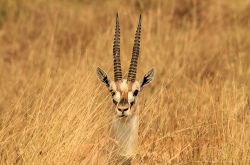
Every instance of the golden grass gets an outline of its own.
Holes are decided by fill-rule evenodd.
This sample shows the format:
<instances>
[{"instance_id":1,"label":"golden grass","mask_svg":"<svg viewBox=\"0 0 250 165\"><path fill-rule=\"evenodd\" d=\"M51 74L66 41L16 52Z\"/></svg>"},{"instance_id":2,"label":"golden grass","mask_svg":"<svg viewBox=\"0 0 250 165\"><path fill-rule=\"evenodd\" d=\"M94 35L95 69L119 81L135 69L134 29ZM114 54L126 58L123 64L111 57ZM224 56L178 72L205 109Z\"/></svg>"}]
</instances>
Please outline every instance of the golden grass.
<instances>
[{"instance_id":1,"label":"golden grass","mask_svg":"<svg viewBox=\"0 0 250 165\"><path fill-rule=\"evenodd\" d=\"M141 51L137 78L139 78L153 66L156 70L156 76L152 83L143 90L136 104L136 110L140 117L139 137L140 145L139 153L134 164L250 164L250 105L249 101L250 83L250 27L249 16L250 1L217 0L203 1L194 0L144 1L130 0L125 2L121 1L91 1L87 0L59 1L48 1L36 0L28 2L24 0L0 1L0 160L1 164L107 164L113 155L105 149L109 141L107 133L109 131L111 118L114 113L112 101L106 88L96 77L95 70L97 66L104 68L112 77L112 47L115 19L115 13L119 11L121 30L121 56L123 70L127 71L131 54L134 34L139 13L142 12L143 26Z\"/></svg>"}]
</instances>

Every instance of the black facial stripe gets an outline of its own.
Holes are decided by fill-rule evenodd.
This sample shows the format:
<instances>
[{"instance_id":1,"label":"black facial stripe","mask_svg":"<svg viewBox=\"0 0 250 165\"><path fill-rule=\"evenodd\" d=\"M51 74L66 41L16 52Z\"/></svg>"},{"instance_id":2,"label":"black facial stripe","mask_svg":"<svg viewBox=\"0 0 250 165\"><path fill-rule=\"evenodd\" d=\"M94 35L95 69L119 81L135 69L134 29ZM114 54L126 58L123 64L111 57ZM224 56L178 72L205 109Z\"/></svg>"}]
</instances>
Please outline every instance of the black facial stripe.
<instances>
[{"instance_id":1,"label":"black facial stripe","mask_svg":"<svg viewBox=\"0 0 250 165\"><path fill-rule=\"evenodd\" d=\"M130 107L132 107L133 106L135 102L134 101L130 103Z\"/></svg>"},{"instance_id":2,"label":"black facial stripe","mask_svg":"<svg viewBox=\"0 0 250 165\"><path fill-rule=\"evenodd\" d=\"M117 104L117 100L116 102L113 98L113 103L116 104Z\"/></svg>"},{"instance_id":3,"label":"black facial stripe","mask_svg":"<svg viewBox=\"0 0 250 165\"><path fill-rule=\"evenodd\" d=\"M133 96L137 96L139 91L137 90L136 89L133 93Z\"/></svg>"}]
</instances>

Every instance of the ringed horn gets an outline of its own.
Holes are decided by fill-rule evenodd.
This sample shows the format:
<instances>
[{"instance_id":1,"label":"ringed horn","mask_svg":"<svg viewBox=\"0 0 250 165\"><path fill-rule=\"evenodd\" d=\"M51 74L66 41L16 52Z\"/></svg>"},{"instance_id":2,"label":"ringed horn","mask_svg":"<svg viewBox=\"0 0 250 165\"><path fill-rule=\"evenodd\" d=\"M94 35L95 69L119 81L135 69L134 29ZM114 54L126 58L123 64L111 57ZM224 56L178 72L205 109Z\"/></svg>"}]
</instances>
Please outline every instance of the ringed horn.
<instances>
[{"instance_id":1,"label":"ringed horn","mask_svg":"<svg viewBox=\"0 0 250 165\"><path fill-rule=\"evenodd\" d=\"M116 19L116 25L114 37L113 49L113 53L114 67L114 80L117 81L121 80L122 78L122 73L120 57L120 32L119 19L118 14L117 12Z\"/></svg>"},{"instance_id":2,"label":"ringed horn","mask_svg":"<svg viewBox=\"0 0 250 165\"><path fill-rule=\"evenodd\" d=\"M128 76L127 80L131 82L134 82L136 78L137 67L137 63L139 55L140 49L140 42L141 26L141 15L140 15L138 24L137 29L135 34L135 38L133 48L132 56L129 69Z\"/></svg>"}]
</instances>

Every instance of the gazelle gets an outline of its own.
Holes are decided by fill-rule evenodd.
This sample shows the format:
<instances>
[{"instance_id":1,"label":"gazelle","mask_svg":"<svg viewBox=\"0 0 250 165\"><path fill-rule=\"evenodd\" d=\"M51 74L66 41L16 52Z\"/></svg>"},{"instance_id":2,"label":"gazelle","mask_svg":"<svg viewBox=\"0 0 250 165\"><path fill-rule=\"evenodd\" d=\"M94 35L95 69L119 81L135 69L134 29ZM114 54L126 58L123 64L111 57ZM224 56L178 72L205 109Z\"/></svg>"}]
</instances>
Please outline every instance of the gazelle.
<instances>
[{"instance_id":1,"label":"gazelle","mask_svg":"<svg viewBox=\"0 0 250 165\"><path fill-rule=\"evenodd\" d=\"M136 32L135 37L133 48L132 56L131 60L128 74L127 79L123 79L120 58L120 30L118 14L117 13L116 20L116 25L114 39L113 48L114 70L114 81L112 81L108 75L102 69L98 67L96 71L98 77L102 82L106 84L112 96L113 102L115 106L116 115L114 117L112 124L112 133L114 137L117 141L119 146L119 154L128 158L130 158L136 155L137 147L138 125L138 117L132 109L137 97L142 88L152 80L154 75L154 69L149 70L144 76L141 81L136 81L137 63L139 55L140 47L141 21L141 16L139 17L139 21Z\"/></svg>"}]
</instances>

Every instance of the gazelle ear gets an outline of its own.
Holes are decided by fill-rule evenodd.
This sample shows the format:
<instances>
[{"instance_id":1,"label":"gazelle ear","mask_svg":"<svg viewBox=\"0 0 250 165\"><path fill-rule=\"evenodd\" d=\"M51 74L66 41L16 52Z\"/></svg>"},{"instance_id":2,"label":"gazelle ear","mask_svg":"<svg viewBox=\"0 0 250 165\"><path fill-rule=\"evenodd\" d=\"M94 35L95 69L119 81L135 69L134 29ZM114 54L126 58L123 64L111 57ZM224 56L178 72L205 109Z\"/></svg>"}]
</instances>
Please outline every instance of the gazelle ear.
<instances>
[{"instance_id":1,"label":"gazelle ear","mask_svg":"<svg viewBox=\"0 0 250 165\"><path fill-rule=\"evenodd\" d=\"M146 73L141 81L141 88L144 87L144 86L152 81L154 76L154 69L153 68Z\"/></svg>"},{"instance_id":2,"label":"gazelle ear","mask_svg":"<svg viewBox=\"0 0 250 165\"><path fill-rule=\"evenodd\" d=\"M98 67L97 66L96 72L97 76L102 82L106 84L107 87L111 86L110 85L110 80L107 75L105 71Z\"/></svg>"}]
</instances>

